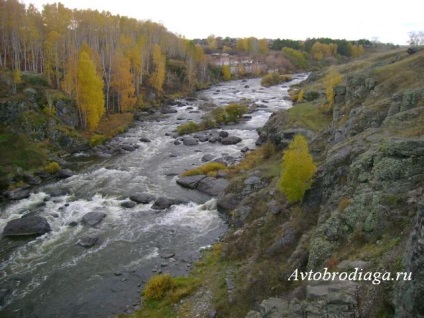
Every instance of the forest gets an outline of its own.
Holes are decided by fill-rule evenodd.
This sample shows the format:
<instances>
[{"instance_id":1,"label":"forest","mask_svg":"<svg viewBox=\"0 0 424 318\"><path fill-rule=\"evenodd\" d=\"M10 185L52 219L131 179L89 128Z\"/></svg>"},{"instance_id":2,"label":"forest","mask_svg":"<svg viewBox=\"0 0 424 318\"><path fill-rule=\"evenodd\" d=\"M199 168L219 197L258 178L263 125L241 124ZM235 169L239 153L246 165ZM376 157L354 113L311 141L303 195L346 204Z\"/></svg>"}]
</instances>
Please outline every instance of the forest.
<instances>
[{"instance_id":1,"label":"forest","mask_svg":"<svg viewBox=\"0 0 424 318\"><path fill-rule=\"evenodd\" d=\"M143 88L148 89L150 94L161 95L166 87L167 91L180 90L192 90L208 82L210 74L206 58L201 46L167 31L165 27L160 24L149 21L142 21L95 10L71 10L60 3L44 5L41 13L33 4L28 7L16 0L0 0L0 69L13 71L9 73L2 73L3 81L10 83L16 94L16 88L22 80L22 76L30 72L44 75L50 87L65 92L69 98L76 99L83 128L93 129L98 123L103 114L130 111L143 103ZM183 83L182 87L172 88L174 82Z\"/></svg>"}]
</instances>

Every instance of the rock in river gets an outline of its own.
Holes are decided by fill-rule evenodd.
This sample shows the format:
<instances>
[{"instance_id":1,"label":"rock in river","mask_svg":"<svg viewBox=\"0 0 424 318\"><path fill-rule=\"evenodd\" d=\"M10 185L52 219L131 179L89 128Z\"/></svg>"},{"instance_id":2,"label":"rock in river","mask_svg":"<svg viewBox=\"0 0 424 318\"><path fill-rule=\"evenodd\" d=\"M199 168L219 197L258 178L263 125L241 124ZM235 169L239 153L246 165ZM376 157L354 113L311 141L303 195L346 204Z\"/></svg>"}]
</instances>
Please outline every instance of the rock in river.
<instances>
[{"instance_id":1,"label":"rock in river","mask_svg":"<svg viewBox=\"0 0 424 318\"><path fill-rule=\"evenodd\" d=\"M30 216L17 219L8 222L3 232L4 236L20 236L41 235L51 231L50 225L44 217L38 216Z\"/></svg>"},{"instance_id":2,"label":"rock in river","mask_svg":"<svg viewBox=\"0 0 424 318\"><path fill-rule=\"evenodd\" d=\"M238 143L242 141L242 139L238 137L234 136L230 136L221 139L221 144L226 145L233 145Z\"/></svg>"},{"instance_id":3,"label":"rock in river","mask_svg":"<svg viewBox=\"0 0 424 318\"><path fill-rule=\"evenodd\" d=\"M156 198L155 196L147 193L138 193L140 194L135 194L130 196L130 200L134 201L134 202L143 204L147 204L155 200Z\"/></svg>"},{"instance_id":4,"label":"rock in river","mask_svg":"<svg viewBox=\"0 0 424 318\"><path fill-rule=\"evenodd\" d=\"M102 212L90 212L86 214L82 217L81 223L84 224L91 226L94 226L101 222L104 217L106 217L106 214Z\"/></svg>"},{"instance_id":5,"label":"rock in river","mask_svg":"<svg viewBox=\"0 0 424 318\"><path fill-rule=\"evenodd\" d=\"M30 196L30 193L28 189L18 188L13 190L5 192L5 195L8 199L13 200L18 200L22 199L27 198Z\"/></svg>"},{"instance_id":6,"label":"rock in river","mask_svg":"<svg viewBox=\"0 0 424 318\"><path fill-rule=\"evenodd\" d=\"M154 203L151 208L155 210L164 210L172 206L172 205L182 203L181 201L164 197L159 197Z\"/></svg>"},{"instance_id":7,"label":"rock in river","mask_svg":"<svg viewBox=\"0 0 424 318\"><path fill-rule=\"evenodd\" d=\"M87 236L89 237L84 237L79 240L77 244L80 246L87 248L89 248L93 246L97 243L98 239L97 237L91 237Z\"/></svg>"},{"instance_id":8,"label":"rock in river","mask_svg":"<svg viewBox=\"0 0 424 318\"><path fill-rule=\"evenodd\" d=\"M176 180L176 183L182 186L183 187L191 189L196 189L200 181L206 177L205 175L193 175L195 176L190 176L182 177Z\"/></svg>"}]
</instances>

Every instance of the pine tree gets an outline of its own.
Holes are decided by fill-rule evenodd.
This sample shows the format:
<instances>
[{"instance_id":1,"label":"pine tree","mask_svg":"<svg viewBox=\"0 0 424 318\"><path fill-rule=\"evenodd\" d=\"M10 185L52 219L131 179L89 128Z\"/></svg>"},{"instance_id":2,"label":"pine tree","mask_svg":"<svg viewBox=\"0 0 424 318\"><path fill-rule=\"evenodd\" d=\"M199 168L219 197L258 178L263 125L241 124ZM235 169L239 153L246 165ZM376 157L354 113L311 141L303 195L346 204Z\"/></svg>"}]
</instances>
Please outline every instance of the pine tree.
<instances>
[{"instance_id":1,"label":"pine tree","mask_svg":"<svg viewBox=\"0 0 424 318\"><path fill-rule=\"evenodd\" d=\"M77 83L77 104L80 114L81 122L83 127L92 130L96 128L105 111L104 103L103 82L100 76L97 74L95 65L86 52L82 51L79 56L78 64Z\"/></svg>"},{"instance_id":2,"label":"pine tree","mask_svg":"<svg viewBox=\"0 0 424 318\"><path fill-rule=\"evenodd\" d=\"M296 202L302 200L303 197L307 189L309 189L312 183L312 179L317 169L315 162L309 152L307 142L305 137L301 135L296 135L294 139L290 144L288 150L284 151L282 163L282 172L279 184L280 191L284 193L289 202Z\"/></svg>"}]
</instances>

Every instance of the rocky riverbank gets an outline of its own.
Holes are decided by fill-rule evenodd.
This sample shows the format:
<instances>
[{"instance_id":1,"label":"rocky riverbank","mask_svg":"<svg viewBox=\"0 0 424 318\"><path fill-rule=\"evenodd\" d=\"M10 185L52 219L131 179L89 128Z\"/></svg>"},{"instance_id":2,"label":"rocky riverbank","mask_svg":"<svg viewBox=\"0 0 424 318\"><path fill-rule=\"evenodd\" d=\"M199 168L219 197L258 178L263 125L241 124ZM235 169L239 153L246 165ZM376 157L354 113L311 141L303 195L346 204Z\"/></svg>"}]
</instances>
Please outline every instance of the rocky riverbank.
<instances>
[{"instance_id":1,"label":"rocky riverbank","mask_svg":"<svg viewBox=\"0 0 424 318\"><path fill-rule=\"evenodd\" d=\"M423 53L411 55L404 51L398 51L369 57L337 68L344 80L335 89L335 102L330 113L325 114L321 107L325 102L323 78L326 72L312 74L309 80L296 89L305 91L314 100L301 103L289 110L275 113L260 131L260 144L272 143L278 149L275 154L256 161L251 169L240 169L218 199L218 207L230 218L231 228L220 244L220 261L211 267L219 271L214 282L206 277L204 285L216 297L211 301L214 314L218 317L329 317L424 317L420 300L423 296L422 259L420 255L424 184L424 90L420 75L424 70ZM314 183L300 204L288 204L277 188L281 152L295 135L300 133L308 138L311 151L319 167ZM354 273L355 269L370 273L391 273L391 279L383 281L336 279L329 281L317 279L289 279L294 272L324 272L324 268L331 272ZM397 273L406 273L413 278L395 279ZM186 302L196 303L196 296ZM196 315L196 305L190 314Z\"/></svg>"}]
</instances>

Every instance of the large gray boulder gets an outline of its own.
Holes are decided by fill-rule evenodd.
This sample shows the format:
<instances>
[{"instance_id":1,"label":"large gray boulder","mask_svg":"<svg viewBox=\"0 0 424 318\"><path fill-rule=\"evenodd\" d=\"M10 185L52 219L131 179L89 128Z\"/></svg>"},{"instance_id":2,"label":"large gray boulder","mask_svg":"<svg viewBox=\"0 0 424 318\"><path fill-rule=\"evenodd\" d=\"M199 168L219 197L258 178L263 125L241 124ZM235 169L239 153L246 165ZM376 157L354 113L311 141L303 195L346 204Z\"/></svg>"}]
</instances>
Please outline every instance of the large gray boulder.
<instances>
[{"instance_id":1,"label":"large gray boulder","mask_svg":"<svg viewBox=\"0 0 424 318\"><path fill-rule=\"evenodd\" d=\"M238 137L234 136L230 136L221 139L221 144L226 145L234 145L242 141L242 139Z\"/></svg>"},{"instance_id":2,"label":"large gray boulder","mask_svg":"<svg viewBox=\"0 0 424 318\"><path fill-rule=\"evenodd\" d=\"M106 216L106 214L102 212L90 212L86 214L85 214L82 219L81 222L83 224L91 226L94 226L101 222Z\"/></svg>"},{"instance_id":3,"label":"large gray boulder","mask_svg":"<svg viewBox=\"0 0 424 318\"><path fill-rule=\"evenodd\" d=\"M30 192L28 189L18 188L13 190L5 192L5 197L11 200L20 200L26 198L27 198L30 196Z\"/></svg>"},{"instance_id":4,"label":"large gray boulder","mask_svg":"<svg viewBox=\"0 0 424 318\"><path fill-rule=\"evenodd\" d=\"M223 192L228 187L229 183L229 181L225 179L221 178L206 177L201 180L200 181L197 187L197 190L212 196L217 196Z\"/></svg>"},{"instance_id":5,"label":"large gray boulder","mask_svg":"<svg viewBox=\"0 0 424 318\"><path fill-rule=\"evenodd\" d=\"M180 177L180 178L176 180L176 183L183 187L191 189L196 189L202 179L206 178L206 176L204 175L196 175L192 176Z\"/></svg>"},{"instance_id":6,"label":"large gray boulder","mask_svg":"<svg viewBox=\"0 0 424 318\"><path fill-rule=\"evenodd\" d=\"M9 221L3 231L3 236L24 236L41 235L47 233L51 231L50 225L44 217L38 216L29 216Z\"/></svg>"}]
</instances>

